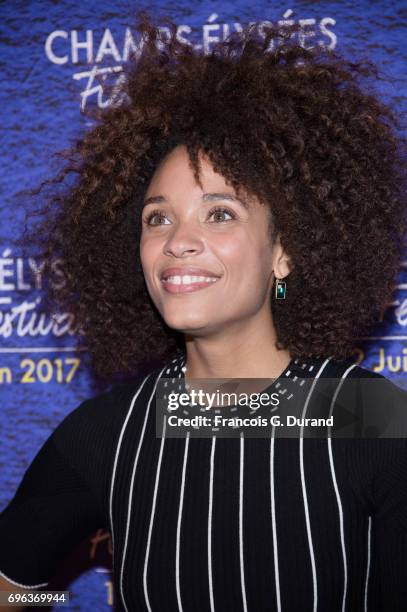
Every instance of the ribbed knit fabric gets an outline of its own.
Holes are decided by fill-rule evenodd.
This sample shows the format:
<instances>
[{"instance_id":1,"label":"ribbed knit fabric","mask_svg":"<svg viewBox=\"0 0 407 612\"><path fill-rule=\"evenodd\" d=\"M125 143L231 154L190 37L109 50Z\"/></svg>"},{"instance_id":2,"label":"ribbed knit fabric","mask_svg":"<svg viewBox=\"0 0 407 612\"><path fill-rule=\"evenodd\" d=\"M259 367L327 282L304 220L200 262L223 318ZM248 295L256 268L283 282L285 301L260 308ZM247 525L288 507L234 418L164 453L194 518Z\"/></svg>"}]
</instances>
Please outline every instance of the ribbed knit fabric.
<instances>
[{"instance_id":1,"label":"ribbed knit fabric","mask_svg":"<svg viewBox=\"0 0 407 612\"><path fill-rule=\"evenodd\" d=\"M407 610L407 443L405 439L277 438L156 438L154 396L159 377L183 377L184 353L161 368L82 403L57 426L30 465L12 501L0 515L0 574L15 583L28 587L45 586L54 573L57 561L67 555L83 538L101 526L111 530L113 541L114 610L137 612L363 612L399 612ZM276 382L282 392L287 378L294 382L294 396L306 405L321 378L382 377L347 361L323 359L292 360ZM386 411L387 398L407 406L405 392L386 380L386 397L376 398ZM309 384L299 385L304 376Z\"/></svg>"}]
</instances>

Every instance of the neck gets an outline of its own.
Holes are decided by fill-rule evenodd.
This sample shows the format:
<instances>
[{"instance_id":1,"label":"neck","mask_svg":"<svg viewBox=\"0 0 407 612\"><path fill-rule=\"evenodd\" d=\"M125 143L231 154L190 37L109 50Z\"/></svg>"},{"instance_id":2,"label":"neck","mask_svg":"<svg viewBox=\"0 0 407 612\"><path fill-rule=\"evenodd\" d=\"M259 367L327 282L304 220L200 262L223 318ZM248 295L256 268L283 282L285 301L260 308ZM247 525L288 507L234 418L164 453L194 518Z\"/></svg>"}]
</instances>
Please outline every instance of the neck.
<instances>
[{"instance_id":1,"label":"neck","mask_svg":"<svg viewBox=\"0 0 407 612\"><path fill-rule=\"evenodd\" d=\"M186 353L186 378L277 378L289 364L291 359L289 351L275 348L276 334L271 320L268 325L255 325L251 323L243 324L240 320L238 325L229 327L227 330L204 337L193 336L189 334L185 335Z\"/></svg>"}]
</instances>

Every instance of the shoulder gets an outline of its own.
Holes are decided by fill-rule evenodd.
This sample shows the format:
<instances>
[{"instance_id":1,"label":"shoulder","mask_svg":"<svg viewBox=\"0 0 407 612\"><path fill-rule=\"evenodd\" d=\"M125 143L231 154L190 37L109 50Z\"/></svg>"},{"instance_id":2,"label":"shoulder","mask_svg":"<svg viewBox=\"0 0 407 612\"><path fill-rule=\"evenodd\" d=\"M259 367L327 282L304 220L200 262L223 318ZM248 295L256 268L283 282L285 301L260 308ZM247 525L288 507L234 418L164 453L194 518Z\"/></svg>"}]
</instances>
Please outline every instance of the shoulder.
<instances>
[{"instance_id":1,"label":"shoulder","mask_svg":"<svg viewBox=\"0 0 407 612\"><path fill-rule=\"evenodd\" d=\"M341 378L369 378L386 379L382 374L373 371L361 365L356 361L349 358L347 359L336 359L332 357L328 357L324 358L320 357L317 361L318 363L322 362L326 363L326 367L324 369L324 376L329 377L329 376Z\"/></svg>"},{"instance_id":2,"label":"shoulder","mask_svg":"<svg viewBox=\"0 0 407 612\"><path fill-rule=\"evenodd\" d=\"M405 378L390 379L380 373L372 371L362 366L356 366L353 373L350 375L351 380L355 378L363 380L363 384L359 385L360 391L368 401L376 406L387 410L390 417L390 412L394 410L398 412L393 415L398 419L401 417L405 418L404 413L407 409L407 387Z\"/></svg>"},{"instance_id":3,"label":"shoulder","mask_svg":"<svg viewBox=\"0 0 407 612\"><path fill-rule=\"evenodd\" d=\"M343 463L346 481L360 499L373 511L377 512L384 504L391 503L396 490L403 491L404 507L407 503L407 491L405 486L407 467L407 392L405 388L381 374L349 360L332 360L326 373L333 378L334 387L338 392L335 400L334 417L335 430L332 431L332 443L336 458Z\"/></svg>"},{"instance_id":4,"label":"shoulder","mask_svg":"<svg viewBox=\"0 0 407 612\"><path fill-rule=\"evenodd\" d=\"M343 449L347 457L349 473L355 472L362 481L370 482L380 476L386 479L396 465L403 465L407 470L407 390L400 385L403 381L394 381L377 372L350 361L333 361L332 370L336 376L335 385L340 388L335 405L337 432L335 446Z\"/></svg>"},{"instance_id":5,"label":"shoulder","mask_svg":"<svg viewBox=\"0 0 407 612\"><path fill-rule=\"evenodd\" d=\"M157 368L145 374L134 377L131 381L123 383L114 383L109 389L85 399L65 416L51 433L50 438L59 452L72 458L89 457L93 449L104 449L100 456L100 461L113 452L114 446L127 419L132 412L144 412L147 403L154 390L155 385L162 369Z\"/></svg>"},{"instance_id":6,"label":"shoulder","mask_svg":"<svg viewBox=\"0 0 407 612\"><path fill-rule=\"evenodd\" d=\"M130 413L136 412L143 413L153 397L160 378L170 376L179 377L183 356L179 355L157 367L135 377L131 380L123 383L115 383L107 390L85 399L62 419L54 431L52 436L56 444L63 444L66 438L77 437L82 437L83 441L92 439L110 439L119 433Z\"/></svg>"},{"instance_id":7,"label":"shoulder","mask_svg":"<svg viewBox=\"0 0 407 612\"><path fill-rule=\"evenodd\" d=\"M343 389L353 389L358 391L359 398L370 397L373 399L373 392L376 405L382 401L386 405L389 400L399 403L403 403L407 407L406 403L407 399L406 381L401 379L392 380L386 377L382 374L371 370L350 359L342 360L329 358L322 377L336 379L338 386L340 385Z\"/></svg>"},{"instance_id":8,"label":"shoulder","mask_svg":"<svg viewBox=\"0 0 407 612\"><path fill-rule=\"evenodd\" d=\"M405 380L399 380L393 381L379 373L370 370L351 360L338 360L330 358L324 359L320 358L317 364L316 370L322 380L316 383L313 397L315 402L325 398L330 402L330 410L334 415L335 429L333 433L336 437L379 438L407 438L407 392L405 388Z\"/></svg>"}]
</instances>

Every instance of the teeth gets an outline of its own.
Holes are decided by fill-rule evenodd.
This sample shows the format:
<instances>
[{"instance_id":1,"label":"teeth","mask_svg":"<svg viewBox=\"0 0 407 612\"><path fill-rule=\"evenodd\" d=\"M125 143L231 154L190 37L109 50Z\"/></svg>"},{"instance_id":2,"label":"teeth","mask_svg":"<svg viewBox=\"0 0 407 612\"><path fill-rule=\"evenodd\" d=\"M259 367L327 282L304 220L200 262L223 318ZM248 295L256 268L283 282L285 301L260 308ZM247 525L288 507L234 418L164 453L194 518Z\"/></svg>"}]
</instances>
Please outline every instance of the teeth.
<instances>
[{"instance_id":1,"label":"teeth","mask_svg":"<svg viewBox=\"0 0 407 612\"><path fill-rule=\"evenodd\" d=\"M184 284L188 284L200 282L214 282L218 279L215 277L197 276L185 275L181 276L176 274L175 276L171 276L164 279L166 282L170 282L177 285Z\"/></svg>"}]
</instances>

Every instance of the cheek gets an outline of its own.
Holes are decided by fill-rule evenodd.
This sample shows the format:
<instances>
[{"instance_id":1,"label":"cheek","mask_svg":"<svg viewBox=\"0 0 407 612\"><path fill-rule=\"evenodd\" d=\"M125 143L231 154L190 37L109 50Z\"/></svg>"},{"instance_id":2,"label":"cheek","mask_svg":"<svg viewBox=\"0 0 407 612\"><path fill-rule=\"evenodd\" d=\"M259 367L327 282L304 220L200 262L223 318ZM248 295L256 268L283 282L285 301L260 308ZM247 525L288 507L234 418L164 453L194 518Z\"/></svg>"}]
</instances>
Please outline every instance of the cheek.
<instances>
[{"instance_id":1,"label":"cheek","mask_svg":"<svg viewBox=\"0 0 407 612\"><path fill-rule=\"evenodd\" d=\"M270 289L272 266L272 252L268 241L259 244L259 240L250 239L246 236L241 240L225 240L223 244L218 246L217 255L225 267L227 279L224 289L235 297L230 306L234 309L241 309L245 303L250 308L255 304L261 304L266 298L267 293Z\"/></svg>"},{"instance_id":2,"label":"cheek","mask_svg":"<svg viewBox=\"0 0 407 612\"><path fill-rule=\"evenodd\" d=\"M157 254L159 247L156 241L142 235L140 242L140 257L143 267L146 272L152 268L157 257Z\"/></svg>"},{"instance_id":3,"label":"cheek","mask_svg":"<svg viewBox=\"0 0 407 612\"><path fill-rule=\"evenodd\" d=\"M228 232L220 233L215 236L211 236L208 245L212 252L227 265L233 266L234 264L238 264L245 259L245 255L249 246L248 237L243 231L230 231Z\"/></svg>"},{"instance_id":4,"label":"cheek","mask_svg":"<svg viewBox=\"0 0 407 612\"><path fill-rule=\"evenodd\" d=\"M236 234L232 236L223 236L222 239L213 243L213 250L224 265L227 271L228 276L236 276L241 279L244 277L250 284L263 276L266 269L270 269L269 261L270 255L268 249L258 243L253 237L246 234Z\"/></svg>"}]
</instances>

